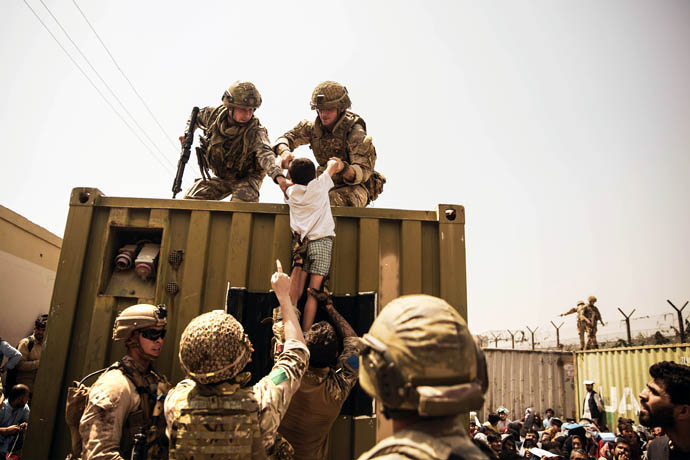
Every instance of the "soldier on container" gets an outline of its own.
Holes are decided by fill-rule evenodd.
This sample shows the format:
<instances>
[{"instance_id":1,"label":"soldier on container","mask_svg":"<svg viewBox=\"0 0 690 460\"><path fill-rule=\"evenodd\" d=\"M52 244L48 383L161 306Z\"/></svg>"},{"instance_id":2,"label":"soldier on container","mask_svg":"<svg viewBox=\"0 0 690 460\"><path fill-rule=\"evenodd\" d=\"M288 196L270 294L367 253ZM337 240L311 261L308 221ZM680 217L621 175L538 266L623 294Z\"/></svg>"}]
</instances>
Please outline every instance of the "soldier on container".
<instances>
[{"instance_id":1,"label":"soldier on container","mask_svg":"<svg viewBox=\"0 0 690 460\"><path fill-rule=\"evenodd\" d=\"M585 333L588 329L589 325L591 324L591 320L589 319L588 308L583 301L579 300L577 306L564 313L560 315L561 317L575 313L577 313L577 326L580 344L580 349L583 350L585 349Z\"/></svg>"},{"instance_id":2,"label":"soldier on container","mask_svg":"<svg viewBox=\"0 0 690 460\"><path fill-rule=\"evenodd\" d=\"M587 330L588 338L586 348L589 349L594 349L598 348L598 343L596 338L598 322L600 322L602 326L605 326L598 308L594 303L598 300L593 296L589 296L586 311L587 312L589 321Z\"/></svg>"},{"instance_id":3,"label":"soldier on container","mask_svg":"<svg viewBox=\"0 0 690 460\"><path fill-rule=\"evenodd\" d=\"M385 177L375 171L376 153L371 137L367 136L365 122L360 116L350 111L351 103L347 89L339 83L332 81L324 81L314 89L311 100L311 110L317 110L318 115L314 122L304 120L275 141L274 150L281 157L283 169L287 169L293 158L292 151L300 145L309 144L319 165L317 172L319 175L325 170L328 160L334 156L345 162L345 168L338 174L333 177L334 187L329 194L331 206L343 206L364 207L376 199L381 192L386 181Z\"/></svg>"},{"instance_id":4,"label":"soldier on container","mask_svg":"<svg viewBox=\"0 0 690 460\"><path fill-rule=\"evenodd\" d=\"M162 415L162 404L157 404L170 388L167 378L153 368L152 363L161 353L167 325L165 307L146 304L139 304L127 308L120 313L115 320L112 337L114 341L125 341L127 352L123 358L109 367L97 380L90 389L87 403L79 424L79 433L82 439L82 460L97 459L130 459L134 443L134 437L141 429L146 435L146 459L168 459L168 441L165 435L165 421Z\"/></svg>"},{"instance_id":5,"label":"soldier on container","mask_svg":"<svg viewBox=\"0 0 690 460\"><path fill-rule=\"evenodd\" d=\"M170 458L187 460L207 458L230 459L286 458L292 458L292 447L277 434L278 427L307 367L309 355L295 310L289 299L290 280L278 264L278 271L272 277L272 286L278 298L284 323L285 344L270 373L252 387L245 386L251 377L249 372L240 373L251 359L252 345L239 322L230 315L218 310L200 315L188 324L181 337L179 356L181 365L188 377L171 390L165 402L165 413L171 445Z\"/></svg>"},{"instance_id":6,"label":"soldier on container","mask_svg":"<svg viewBox=\"0 0 690 460\"><path fill-rule=\"evenodd\" d=\"M330 431L347 397L357 381L359 363L356 334L350 325L337 311L332 304L330 296L326 295L324 308L343 339L343 351L338 355L338 339L335 328L328 322L322 321L314 324L306 334L306 342L310 352L309 367L302 380L299 390L295 395L280 426L279 431L295 448L295 458L303 460L323 460L327 457Z\"/></svg>"},{"instance_id":7,"label":"soldier on container","mask_svg":"<svg viewBox=\"0 0 690 460\"><path fill-rule=\"evenodd\" d=\"M184 197L190 199L221 200L232 194L231 201L259 202L259 191L266 173L285 190L287 184L280 168L275 162L276 158L270 147L267 131L253 114L262 102L260 94L252 82L238 81L231 85L222 97L222 105L215 107L206 107L199 111L196 124L204 131L200 139L202 154L202 174L209 177L198 178ZM210 169L216 177L208 175Z\"/></svg>"},{"instance_id":8,"label":"soldier on container","mask_svg":"<svg viewBox=\"0 0 690 460\"><path fill-rule=\"evenodd\" d=\"M394 459L487 459L486 455L470 440L459 415L481 408L488 385L485 359L462 318L451 306L441 299L424 295L413 295L396 298L384 308L360 342L361 351L359 380L362 388L382 405L384 416L393 419L393 435L383 440L361 456L360 460L375 458Z\"/></svg>"}]
</instances>

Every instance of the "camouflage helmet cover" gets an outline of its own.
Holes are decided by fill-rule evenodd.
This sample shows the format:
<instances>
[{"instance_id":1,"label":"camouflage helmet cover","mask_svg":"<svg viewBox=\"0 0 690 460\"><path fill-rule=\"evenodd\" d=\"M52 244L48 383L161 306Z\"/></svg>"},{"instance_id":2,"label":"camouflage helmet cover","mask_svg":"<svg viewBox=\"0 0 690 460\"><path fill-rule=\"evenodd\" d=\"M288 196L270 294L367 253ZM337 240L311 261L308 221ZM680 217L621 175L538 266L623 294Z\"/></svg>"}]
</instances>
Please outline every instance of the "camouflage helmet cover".
<instances>
[{"instance_id":1,"label":"camouflage helmet cover","mask_svg":"<svg viewBox=\"0 0 690 460\"><path fill-rule=\"evenodd\" d=\"M591 304L596 302L597 300L598 299L594 296L589 296L588 298L588 302Z\"/></svg>"},{"instance_id":2,"label":"camouflage helmet cover","mask_svg":"<svg viewBox=\"0 0 690 460\"><path fill-rule=\"evenodd\" d=\"M251 356L251 343L244 331L242 326L235 318L221 310L214 310L194 318L187 326L182 334L180 341L179 358L182 367L191 378L202 384L216 383L235 377L247 364Z\"/></svg>"},{"instance_id":3,"label":"camouflage helmet cover","mask_svg":"<svg viewBox=\"0 0 690 460\"><path fill-rule=\"evenodd\" d=\"M222 99L223 105L229 108L233 108L237 107L242 108L252 108L256 109L260 107L262 100L260 93L253 83L246 81L235 81L224 93Z\"/></svg>"},{"instance_id":4,"label":"camouflage helmet cover","mask_svg":"<svg viewBox=\"0 0 690 460\"><path fill-rule=\"evenodd\" d=\"M333 109L347 109L351 107L351 102L346 87L334 81L324 81L316 86L312 94L310 106L312 110Z\"/></svg>"},{"instance_id":5,"label":"camouflage helmet cover","mask_svg":"<svg viewBox=\"0 0 690 460\"><path fill-rule=\"evenodd\" d=\"M449 415L480 408L483 403L483 394L487 388L486 364L483 353L470 333L464 320L457 311L442 299L425 295L413 295L400 297L390 302L376 318L369 331L362 339L363 349L359 377L362 388L370 395L381 401L386 407L397 410L412 410L426 416ZM391 383L387 376L392 366L399 370L399 381ZM383 355L371 349L379 347L385 350Z\"/></svg>"},{"instance_id":6,"label":"camouflage helmet cover","mask_svg":"<svg viewBox=\"0 0 690 460\"><path fill-rule=\"evenodd\" d=\"M125 308L116 318L114 324L112 338L115 341L126 340L130 338L133 332L140 329L158 327L165 327L167 323L167 311L164 305L157 306L149 304L138 304Z\"/></svg>"}]
</instances>

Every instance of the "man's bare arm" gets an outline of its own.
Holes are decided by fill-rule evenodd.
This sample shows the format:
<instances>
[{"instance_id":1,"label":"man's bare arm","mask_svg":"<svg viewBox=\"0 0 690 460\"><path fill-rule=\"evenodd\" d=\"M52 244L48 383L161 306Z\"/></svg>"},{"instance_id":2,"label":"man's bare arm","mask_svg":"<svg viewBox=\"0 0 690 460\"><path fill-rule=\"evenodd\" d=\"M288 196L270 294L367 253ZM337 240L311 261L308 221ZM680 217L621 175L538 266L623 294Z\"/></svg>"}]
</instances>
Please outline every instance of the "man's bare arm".
<instances>
[{"instance_id":1,"label":"man's bare arm","mask_svg":"<svg viewBox=\"0 0 690 460\"><path fill-rule=\"evenodd\" d=\"M329 297L329 299L324 306L324 308L335 325L338 331L342 337L353 337L358 336L354 330L344 317L335 309Z\"/></svg>"}]
</instances>

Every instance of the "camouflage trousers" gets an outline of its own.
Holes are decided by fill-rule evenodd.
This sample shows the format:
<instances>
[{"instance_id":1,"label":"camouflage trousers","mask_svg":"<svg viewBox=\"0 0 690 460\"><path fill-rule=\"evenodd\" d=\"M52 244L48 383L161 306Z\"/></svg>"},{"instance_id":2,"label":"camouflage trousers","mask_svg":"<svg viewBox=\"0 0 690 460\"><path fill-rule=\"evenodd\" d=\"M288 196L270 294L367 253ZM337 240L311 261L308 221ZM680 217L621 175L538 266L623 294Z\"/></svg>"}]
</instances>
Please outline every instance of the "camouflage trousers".
<instances>
[{"instance_id":1,"label":"camouflage trousers","mask_svg":"<svg viewBox=\"0 0 690 460\"><path fill-rule=\"evenodd\" d=\"M200 178L196 180L193 186L189 189L185 195L184 199L215 200L221 201L228 196L232 195L231 201L242 202L259 202L259 190L263 181L263 177L249 176L240 179L234 178L223 179L215 177L205 180Z\"/></svg>"},{"instance_id":2,"label":"camouflage trousers","mask_svg":"<svg viewBox=\"0 0 690 460\"><path fill-rule=\"evenodd\" d=\"M583 321L578 321L577 324L578 333L580 345L580 350L584 350L585 348L585 333L587 329L587 324Z\"/></svg>"},{"instance_id":3,"label":"camouflage trousers","mask_svg":"<svg viewBox=\"0 0 690 460\"><path fill-rule=\"evenodd\" d=\"M586 349L597 349L598 347L598 343L596 337L597 331L597 327L595 326L591 326L587 328L587 333L588 337L586 345Z\"/></svg>"},{"instance_id":4,"label":"camouflage trousers","mask_svg":"<svg viewBox=\"0 0 690 460\"><path fill-rule=\"evenodd\" d=\"M358 184L356 185L348 185L338 186L329 191L329 197L331 206L363 207L367 206L368 198L368 193L364 185Z\"/></svg>"}]
</instances>

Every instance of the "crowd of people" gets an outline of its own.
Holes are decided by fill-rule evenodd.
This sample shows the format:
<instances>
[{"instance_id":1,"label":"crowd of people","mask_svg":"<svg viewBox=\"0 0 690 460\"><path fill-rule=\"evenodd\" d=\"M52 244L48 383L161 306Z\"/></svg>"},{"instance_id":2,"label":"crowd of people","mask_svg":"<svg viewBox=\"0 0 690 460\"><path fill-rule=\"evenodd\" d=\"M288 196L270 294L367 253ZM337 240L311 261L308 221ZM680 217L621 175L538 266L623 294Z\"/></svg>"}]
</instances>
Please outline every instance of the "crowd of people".
<instances>
[{"instance_id":1,"label":"crowd of people","mask_svg":"<svg viewBox=\"0 0 690 460\"><path fill-rule=\"evenodd\" d=\"M651 460L690 459L690 367L671 362L661 362L650 366L651 380L639 396L641 407L638 425L632 419L619 417L614 426L607 426L603 411L592 416L593 410L601 403L601 399L593 389L593 381L584 381L587 388L582 416L578 419L554 416L554 409L547 408L542 417L531 408L525 409L524 415L517 420L509 420L509 410L501 406L489 415L484 423L480 422L475 412L470 415L469 433L474 442L482 446L492 456L503 460L548 458L578 460Z\"/></svg>"},{"instance_id":2,"label":"crowd of people","mask_svg":"<svg viewBox=\"0 0 690 460\"><path fill-rule=\"evenodd\" d=\"M35 320L33 333L21 340L15 348L0 337L0 375L2 375L2 390L0 394L0 457L4 459L6 455L21 451L24 434L28 427L30 410L29 406L40 361L48 315L42 314Z\"/></svg>"}]
</instances>

